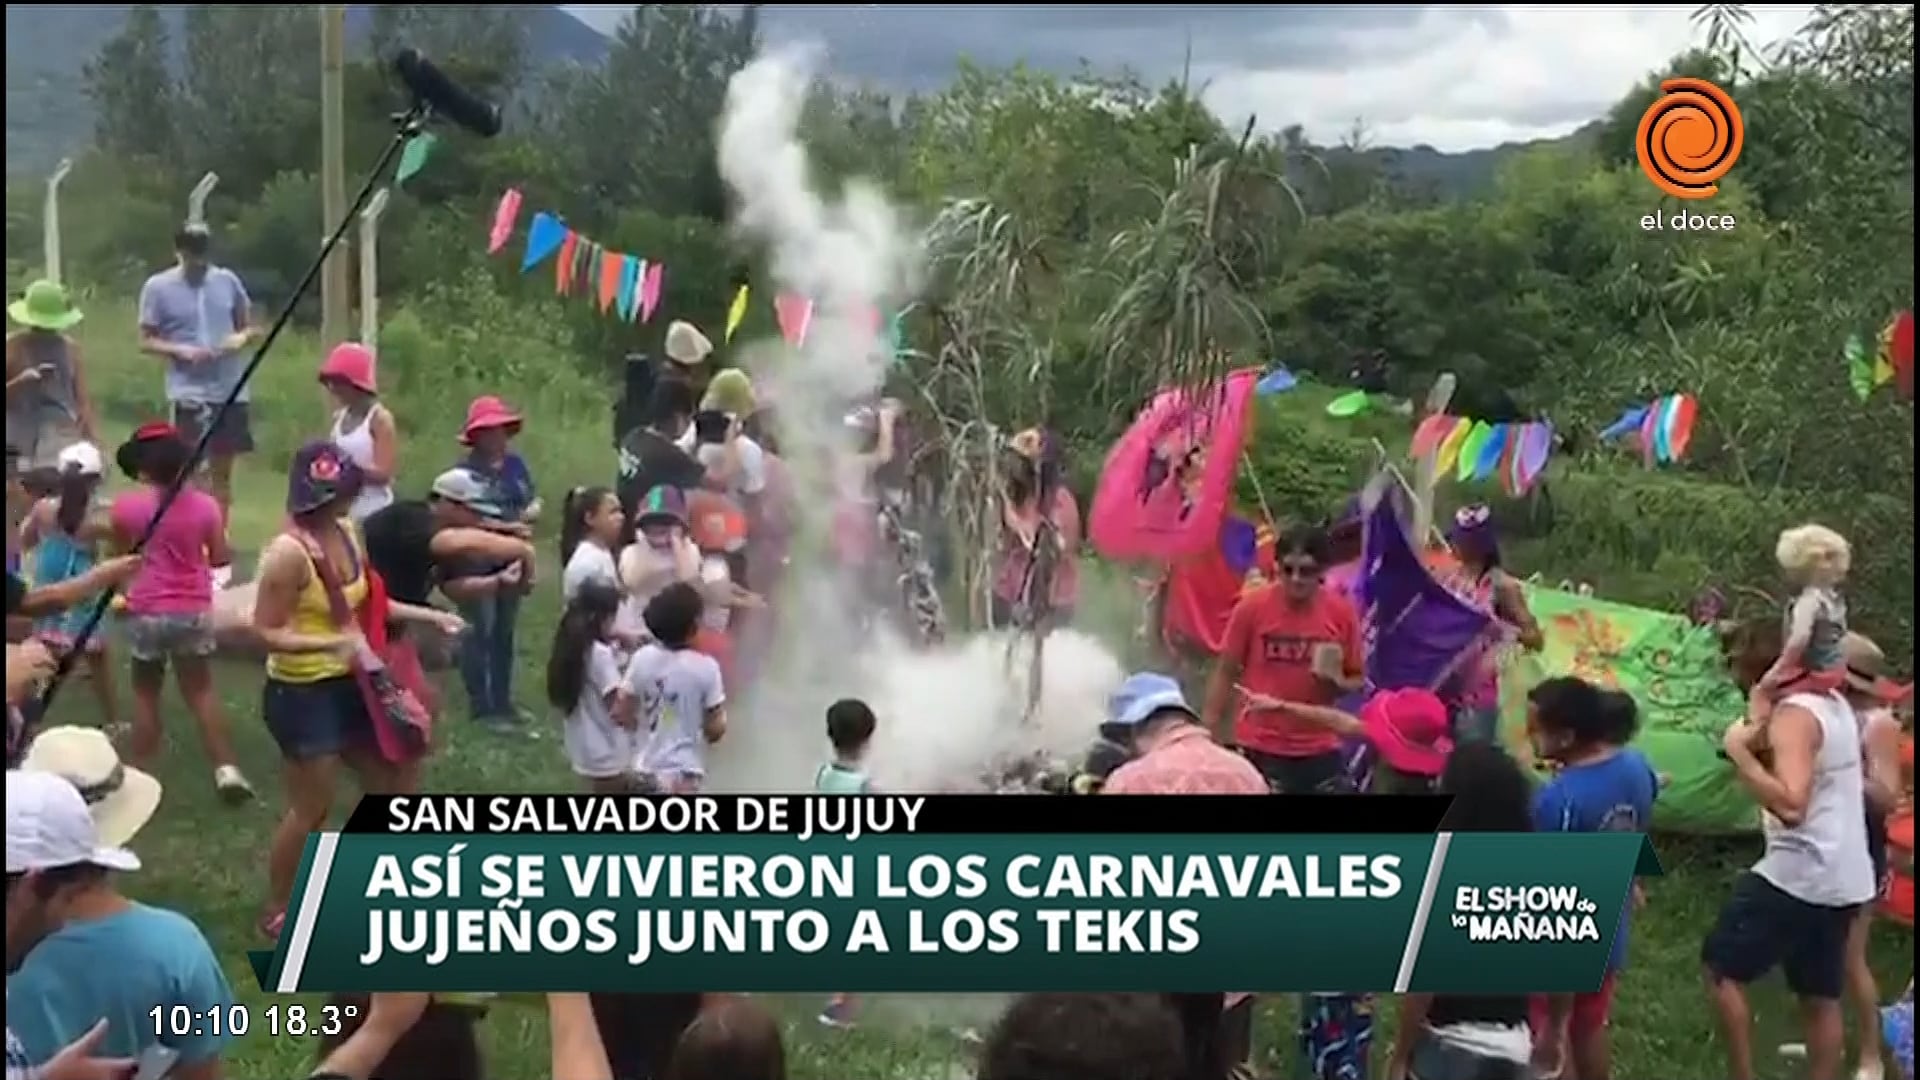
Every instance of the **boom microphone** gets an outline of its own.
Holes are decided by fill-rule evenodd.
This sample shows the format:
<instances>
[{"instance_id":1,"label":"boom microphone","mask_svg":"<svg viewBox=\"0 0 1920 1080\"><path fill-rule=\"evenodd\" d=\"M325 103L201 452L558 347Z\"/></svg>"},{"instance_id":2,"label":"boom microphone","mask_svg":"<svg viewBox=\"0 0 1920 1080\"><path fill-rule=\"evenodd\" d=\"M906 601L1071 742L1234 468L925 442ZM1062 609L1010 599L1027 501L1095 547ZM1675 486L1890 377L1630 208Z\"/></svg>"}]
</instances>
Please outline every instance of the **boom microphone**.
<instances>
[{"instance_id":1,"label":"boom microphone","mask_svg":"<svg viewBox=\"0 0 1920 1080\"><path fill-rule=\"evenodd\" d=\"M417 102L430 106L435 114L444 116L473 134L485 138L496 136L502 128L502 113L498 106L482 101L454 83L452 79L416 49L408 48L396 55L391 66Z\"/></svg>"}]
</instances>

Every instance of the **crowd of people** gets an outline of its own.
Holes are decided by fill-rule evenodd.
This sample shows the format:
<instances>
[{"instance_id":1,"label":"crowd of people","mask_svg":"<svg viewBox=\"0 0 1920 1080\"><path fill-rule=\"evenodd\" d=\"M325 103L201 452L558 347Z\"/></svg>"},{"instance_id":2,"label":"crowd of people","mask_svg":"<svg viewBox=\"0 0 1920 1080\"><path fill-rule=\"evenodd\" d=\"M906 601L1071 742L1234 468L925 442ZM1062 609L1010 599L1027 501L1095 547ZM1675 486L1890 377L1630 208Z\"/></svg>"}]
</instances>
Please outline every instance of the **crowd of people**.
<instances>
[{"instance_id":1,"label":"crowd of people","mask_svg":"<svg viewBox=\"0 0 1920 1080\"><path fill-rule=\"evenodd\" d=\"M57 284L37 282L8 311L23 329L8 339L8 644L7 911L9 1080L125 1080L136 1061L159 1056L176 1080L219 1080L227 1037L216 1030L164 1033L146 1018L157 1005L223 1010L233 999L214 952L193 920L122 893L141 866L131 847L161 805L159 702L168 666L197 727L217 792L236 803L258 796L237 762L213 682L214 595L228 581L232 459L253 449L240 354L256 337L240 277L212 263L203 229L176 236L177 265L150 279L140 301L139 344L166 361L170 420L139 426L112 458L129 485L111 497L79 350L65 333L80 318ZM532 466L513 448L523 420L504 400L484 395L469 405L456 459L418 500L397 494L403 448L369 348L347 343L328 353L316 373L337 406L327 430L290 458L281 530L261 549L247 628L266 656L260 715L279 752L282 814L269 843L258 931L279 936L306 836L325 825L344 769L368 793L415 792L443 705L420 654L427 630L453 636L471 724L505 739L539 732L514 695L519 609L538 579L534 531L546 512ZM1367 692L1361 615L1325 578L1334 561L1325 530L1299 527L1280 534L1261 583L1241 596L1198 709L1174 677L1143 671L1116 687L1075 791L1115 795L1447 793L1453 831L1646 831L1662 780L1632 743L1640 718L1632 698L1572 677L1531 687L1526 734L1541 783L1500 744L1500 649L1464 656L1440 686ZM772 646L799 505L781 451L779 418L741 371L710 371L713 345L692 325L674 322L620 433L618 480L572 487L559 504L561 617L545 661L545 706L561 720L561 750L583 790L606 794L700 791L732 697L752 685ZM1851 549L1833 532L1811 525L1782 535L1779 559L1800 590L1776 634L1746 640L1733 660L1751 707L1725 734L1726 758L1764 813L1765 855L1735 885L1701 953L1733 1080L1755 1075L1744 987L1779 966L1802 1005L1809 1077L1839 1080L1846 1000L1862 1027L1857 1077L1882 1075L1880 998L1865 960L1865 932L1884 867L1882 819L1903 794L1894 690L1881 651L1847 627L1842 591ZM1377 1000L1362 993L1303 994L1296 1060L1316 1080L1609 1079L1611 1018L1637 887L1597 991L1570 995L1400 995L1384 1075L1371 1068ZM980 1046L980 1080L1224 1080L1250 1067L1254 995L1023 994L1010 1005ZM556 1079L774 1080L786 1074L779 1026L760 1003L737 995L555 994L547 1002ZM1051 438L1035 430L1015 440L995 594L995 624L1030 628L1071 619L1078 601L1079 514ZM324 1050L315 1077L453 1080L482 1075L476 1032L491 1003L462 995L374 994ZM898 405L884 399L848 411L844 444L830 451L834 570L883 617L906 619L884 489L900 440ZM1455 591L1502 622L1505 644L1538 649L1542 634L1502 561L1490 513L1470 506L1454 520ZM864 755L884 717L851 698L828 709L814 790L843 796L875 790ZM36 690L74 649L97 700L98 727L44 727L32 713ZM116 630L129 655L134 708L124 732L93 598L124 589ZM836 994L819 1018L835 1028L859 1022L858 1000Z\"/></svg>"}]
</instances>

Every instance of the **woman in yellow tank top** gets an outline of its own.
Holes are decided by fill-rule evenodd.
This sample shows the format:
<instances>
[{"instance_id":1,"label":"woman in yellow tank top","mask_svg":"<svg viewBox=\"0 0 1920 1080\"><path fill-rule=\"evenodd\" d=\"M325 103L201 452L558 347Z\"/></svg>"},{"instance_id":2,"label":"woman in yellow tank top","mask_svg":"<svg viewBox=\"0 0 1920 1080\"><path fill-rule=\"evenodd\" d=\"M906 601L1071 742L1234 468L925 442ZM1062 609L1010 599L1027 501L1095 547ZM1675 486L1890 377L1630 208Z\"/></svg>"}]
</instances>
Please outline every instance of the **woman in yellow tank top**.
<instances>
[{"instance_id":1,"label":"woman in yellow tank top","mask_svg":"<svg viewBox=\"0 0 1920 1080\"><path fill-rule=\"evenodd\" d=\"M354 668L367 647L357 621L370 593L363 541L346 515L361 484L359 468L328 441L303 446L290 465L287 502L288 524L261 552L252 625L268 653L262 715L282 754L286 809L274 833L269 856L270 898L260 928L276 937L308 832L323 828L334 799L339 766L344 763L356 773L364 792L401 793L416 790L418 762L391 763L378 753L374 728ZM390 602L390 619L432 623L451 634L465 628L459 617L430 608ZM337 620L322 565L339 584L351 617Z\"/></svg>"}]
</instances>

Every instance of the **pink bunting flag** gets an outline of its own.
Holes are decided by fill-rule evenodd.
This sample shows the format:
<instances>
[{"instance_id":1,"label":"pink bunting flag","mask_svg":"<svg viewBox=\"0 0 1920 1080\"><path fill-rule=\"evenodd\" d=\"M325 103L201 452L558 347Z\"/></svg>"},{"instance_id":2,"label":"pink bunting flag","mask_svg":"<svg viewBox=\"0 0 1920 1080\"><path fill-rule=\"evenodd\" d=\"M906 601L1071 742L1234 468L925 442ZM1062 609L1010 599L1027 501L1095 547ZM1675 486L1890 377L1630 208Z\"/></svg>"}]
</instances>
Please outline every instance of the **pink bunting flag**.
<instances>
[{"instance_id":1,"label":"pink bunting flag","mask_svg":"<svg viewBox=\"0 0 1920 1080\"><path fill-rule=\"evenodd\" d=\"M774 302L777 321L783 337L790 346L797 348L802 347L813 317L814 305L810 299L783 292L776 296Z\"/></svg>"},{"instance_id":2,"label":"pink bunting flag","mask_svg":"<svg viewBox=\"0 0 1920 1080\"><path fill-rule=\"evenodd\" d=\"M490 232L487 253L493 256L504 249L511 237L521 209L523 196L518 188L509 188L503 194L496 208Z\"/></svg>"},{"instance_id":3,"label":"pink bunting flag","mask_svg":"<svg viewBox=\"0 0 1920 1080\"><path fill-rule=\"evenodd\" d=\"M641 320L649 323L660 301L663 284L664 266L657 262L652 262L647 265L642 281L641 293L642 309Z\"/></svg>"}]
</instances>

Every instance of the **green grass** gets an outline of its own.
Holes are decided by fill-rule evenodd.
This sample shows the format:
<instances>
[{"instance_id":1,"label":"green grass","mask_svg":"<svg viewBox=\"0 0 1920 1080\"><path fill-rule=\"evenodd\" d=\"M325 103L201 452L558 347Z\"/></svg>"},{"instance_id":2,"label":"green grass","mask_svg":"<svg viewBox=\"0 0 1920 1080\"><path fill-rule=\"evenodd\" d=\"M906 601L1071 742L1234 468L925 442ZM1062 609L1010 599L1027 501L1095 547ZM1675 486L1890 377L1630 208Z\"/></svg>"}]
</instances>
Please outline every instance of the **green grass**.
<instances>
[{"instance_id":1,"label":"green grass","mask_svg":"<svg viewBox=\"0 0 1920 1080\"><path fill-rule=\"evenodd\" d=\"M265 846L278 809L277 755L258 715L260 665L229 663L221 671L222 694L245 769L261 788L262 800L237 810L218 803L189 721L169 698L167 746L158 772L168 788L160 813L136 842L147 868L122 883L137 898L182 910L198 922L218 951L240 1001L262 1009L272 996L259 992L243 953L260 945L252 928L265 887ZM1721 1056L1696 969L1698 945L1735 871L1754 856L1752 842L1719 845L1664 837L1657 843L1668 874L1649 885L1649 905L1635 923L1632 960L1620 986L1614 1029L1616 1074L1625 1080L1721 1076ZM483 387L457 373L382 372L405 433L403 490L416 490L459 452L450 436L470 395L483 389L505 393L530 416L522 446L550 491L574 482L601 482L610 472L605 403L572 371L524 373L511 385ZM798 1080L942 1080L967 1075L965 1049L950 1031L956 1022L984 1026L991 1002L928 1003L876 1001L872 1023L853 1033L824 1033L810 1022L814 1001L781 1001L788 1023L791 1074ZM266 362L253 394L263 453L244 461L236 480L235 543L252 552L277 527L283 486L277 469L300 440L325 430L325 410L311 375L318 353L311 339L291 334ZM572 788L556 738L532 744L501 742L460 723L457 680L448 679L449 716L425 783L439 791L559 790ZM157 363L134 352L131 312L123 305L96 304L80 332L109 443L161 410ZM502 1006L485 1022L484 1039L493 1077L526 1080L546 1075L545 1016L535 1010ZM1758 1061L1765 1078L1794 1076L1793 1063L1774 1055L1774 1045L1800 1039L1790 1001L1776 980L1755 991ZM228 1074L249 1079L298 1075L312 1053L305 1044L255 1033L229 1049ZM1256 1041L1262 1066L1274 1077L1298 1077L1291 998L1273 996L1262 1000ZM550 592L528 604L522 631L522 701L536 699L536 665L551 629L555 606ZM1875 967L1890 993L1911 977L1911 933L1883 924L1874 938ZM92 723L92 697L77 685L59 699L54 722ZM1133 617L1128 605L1115 603L1116 619ZM1390 1034L1384 1026L1377 1035L1382 1054Z\"/></svg>"}]
</instances>

